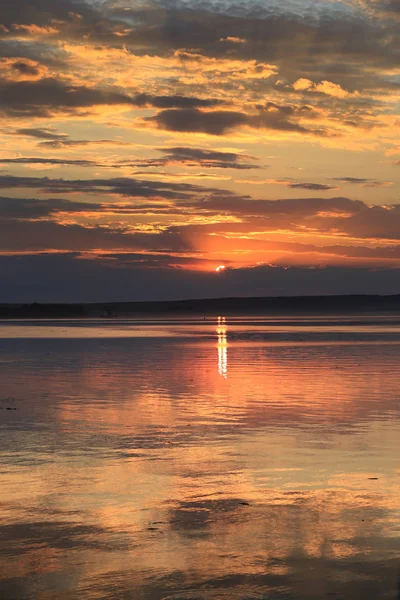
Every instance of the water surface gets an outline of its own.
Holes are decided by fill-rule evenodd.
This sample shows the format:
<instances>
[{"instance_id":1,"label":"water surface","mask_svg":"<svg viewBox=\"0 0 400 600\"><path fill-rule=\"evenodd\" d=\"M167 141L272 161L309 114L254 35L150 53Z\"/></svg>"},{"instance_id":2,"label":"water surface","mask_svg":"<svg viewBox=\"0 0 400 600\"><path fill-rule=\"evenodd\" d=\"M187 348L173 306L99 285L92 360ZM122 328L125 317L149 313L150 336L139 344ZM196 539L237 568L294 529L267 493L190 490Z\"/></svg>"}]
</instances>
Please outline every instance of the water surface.
<instances>
[{"instance_id":1,"label":"water surface","mask_svg":"<svg viewBox=\"0 0 400 600\"><path fill-rule=\"evenodd\" d=\"M164 319L11 321L0 322L0 598L6 600L92 599L141 600L302 600L326 597L367 600L400 597L400 398L398 369L400 358L400 318L377 315L370 317Z\"/></svg>"}]
</instances>

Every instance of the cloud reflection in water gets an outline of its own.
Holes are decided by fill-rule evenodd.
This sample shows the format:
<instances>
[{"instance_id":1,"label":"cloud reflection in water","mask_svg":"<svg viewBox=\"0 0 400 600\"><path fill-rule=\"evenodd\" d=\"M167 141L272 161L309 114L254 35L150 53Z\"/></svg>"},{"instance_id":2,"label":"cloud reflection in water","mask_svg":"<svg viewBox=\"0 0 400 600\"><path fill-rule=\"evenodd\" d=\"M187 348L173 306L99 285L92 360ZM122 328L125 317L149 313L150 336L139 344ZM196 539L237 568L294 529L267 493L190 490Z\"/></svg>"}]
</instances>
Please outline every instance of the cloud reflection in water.
<instances>
[{"instance_id":1,"label":"cloud reflection in water","mask_svg":"<svg viewBox=\"0 0 400 600\"><path fill-rule=\"evenodd\" d=\"M95 339L79 338L52 338L0 340L1 407L12 401L17 411L0 410L2 494L0 500L0 598L6 600L115 600L315 600L326 597L370 600L397 599L400 562L400 488L398 454L400 423L397 369L400 347L395 328L378 342L376 325L373 333L336 329L332 323L305 327L240 321L221 317L218 321L158 323L152 336ZM159 336L164 326L169 337ZM229 326L229 378L227 363Z\"/></svg>"}]
</instances>

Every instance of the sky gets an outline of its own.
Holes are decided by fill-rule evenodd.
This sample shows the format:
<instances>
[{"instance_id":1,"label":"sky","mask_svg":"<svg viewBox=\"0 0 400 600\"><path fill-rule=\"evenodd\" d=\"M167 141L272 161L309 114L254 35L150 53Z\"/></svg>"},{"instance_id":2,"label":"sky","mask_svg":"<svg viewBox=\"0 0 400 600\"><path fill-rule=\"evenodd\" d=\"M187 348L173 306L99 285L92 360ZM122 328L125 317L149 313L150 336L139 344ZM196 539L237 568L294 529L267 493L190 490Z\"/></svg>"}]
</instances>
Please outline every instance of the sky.
<instances>
[{"instance_id":1,"label":"sky","mask_svg":"<svg viewBox=\"0 0 400 600\"><path fill-rule=\"evenodd\" d=\"M60 302L176 299L201 297L367 293L400 293L400 0L16 0L0 3L0 302Z\"/></svg>"}]
</instances>

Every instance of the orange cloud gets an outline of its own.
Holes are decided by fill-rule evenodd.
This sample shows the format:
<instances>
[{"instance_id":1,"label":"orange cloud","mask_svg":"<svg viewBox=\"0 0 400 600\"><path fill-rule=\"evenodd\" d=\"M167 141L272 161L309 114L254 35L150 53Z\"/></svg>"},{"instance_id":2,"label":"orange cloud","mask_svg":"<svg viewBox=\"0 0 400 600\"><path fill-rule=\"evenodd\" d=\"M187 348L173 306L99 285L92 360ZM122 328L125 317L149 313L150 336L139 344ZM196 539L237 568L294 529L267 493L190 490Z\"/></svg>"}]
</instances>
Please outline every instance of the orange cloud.
<instances>
[{"instance_id":1,"label":"orange cloud","mask_svg":"<svg viewBox=\"0 0 400 600\"><path fill-rule=\"evenodd\" d=\"M294 91L309 91L318 92L330 96L337 98L342 98L356 97L360 96L358 92L350 92L342 88L340 85L327 80L324 80L319 83L315 83L308 79L304 78L300 78L294 82L293 87Z\"/></svg>"},{"instance_id":2,"label":"orange cloud","mask_svg":"<svg viewBox=\"0 0 400 600\"><path fill-rule=\"evenodd\" d=\"M33 37L50 36L55 35L60 33L60 30L52 26L40 26L36 24L13 24L13 30L17 31L21 31Z\"/></svg>"}]
</instances>

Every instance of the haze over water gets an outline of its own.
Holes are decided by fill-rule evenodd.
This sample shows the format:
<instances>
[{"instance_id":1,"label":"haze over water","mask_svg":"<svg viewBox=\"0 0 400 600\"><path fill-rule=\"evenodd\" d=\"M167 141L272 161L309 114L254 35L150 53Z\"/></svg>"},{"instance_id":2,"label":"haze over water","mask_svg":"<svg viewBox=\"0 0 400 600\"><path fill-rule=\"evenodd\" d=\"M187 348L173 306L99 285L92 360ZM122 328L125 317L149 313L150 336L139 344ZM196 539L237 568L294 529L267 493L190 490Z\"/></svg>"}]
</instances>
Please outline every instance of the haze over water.
<instances>
[{"instance_id":1,"label":"haze over water","mask_svg":"<svg viewBox=\"0 0 400 600\"><path fill-rule=\"evenodd\" d=\"M369 600L400 598L400 406L399 399L400 317L215 318L1 322L0 327L0 540L0 599L5 600L302 600L326 597Z\"/></svg>"}]
</instances>

